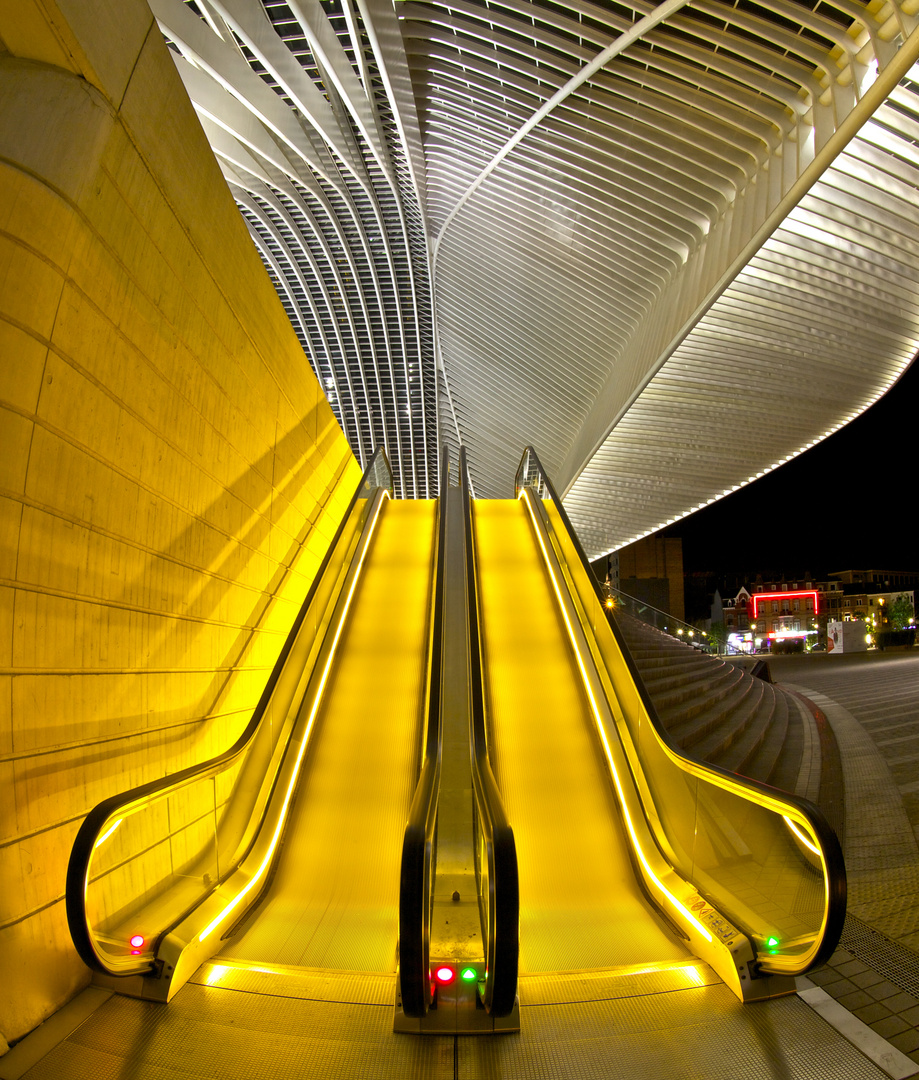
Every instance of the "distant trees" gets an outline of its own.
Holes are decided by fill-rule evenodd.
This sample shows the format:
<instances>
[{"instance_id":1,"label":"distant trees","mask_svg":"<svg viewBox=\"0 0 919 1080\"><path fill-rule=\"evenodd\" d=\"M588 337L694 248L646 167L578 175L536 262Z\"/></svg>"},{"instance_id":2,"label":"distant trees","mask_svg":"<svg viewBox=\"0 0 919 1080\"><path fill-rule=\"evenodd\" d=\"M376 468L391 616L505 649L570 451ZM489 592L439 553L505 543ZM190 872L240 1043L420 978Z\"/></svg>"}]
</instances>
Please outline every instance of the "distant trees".
<instances>
[{"instance_id":1,"label":"distant trees","mask_svg":"<svg viewBox=\"0 0 919 1080\"><path fill-rule=\"evenodd\" d=\"M708 632L709 641L710 645L715 647L718 652L723 652L725 648L728 638L728 631L723 621L713 622Z\"/></svg>"},{"instance_id":2,"label":"distant trees","mask_svg":"<svg viewBox=\"0 0 919 1080\"><path fill-rule=\"evenodd\" d=\"M912 623L914 616L914 607L908 596L904 594L900 594L890 603L888 619L893 630L904 630Z\"/></svg>"}]
</instances>

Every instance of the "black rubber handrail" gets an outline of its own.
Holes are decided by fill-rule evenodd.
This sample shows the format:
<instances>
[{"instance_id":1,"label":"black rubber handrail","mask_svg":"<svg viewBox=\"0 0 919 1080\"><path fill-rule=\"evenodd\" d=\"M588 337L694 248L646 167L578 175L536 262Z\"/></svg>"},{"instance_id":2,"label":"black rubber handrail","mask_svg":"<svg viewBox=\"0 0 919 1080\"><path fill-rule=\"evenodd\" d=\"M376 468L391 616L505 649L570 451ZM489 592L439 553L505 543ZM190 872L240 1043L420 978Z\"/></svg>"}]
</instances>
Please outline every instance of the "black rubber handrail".
<instances>
[{"instance_id":1,"label":"black rubber handrail","mask_svg":"<svg viewBox=\"0 0 919 1080\"><path fill-rule=\"evenodd\" d=\"M106 966L96 950L88 927L85 901L88 869L94 848L104 826L120 808L191 782L195 779L222 771L244 752L258 729L319 585L358 500L383 485L393 494L392 470L383 447L378 447L373 454L351 499L296 617L253 713L244 730L230 748L209 760L109 797L98 804L87 814L75 838L68 865L65 890L65 908L72 940L81 959L93 970L104 974L127 976L147 973L154 969L155 960L143 959L134 967L115 970ZM381 467L390 479L387 486L375 482ZM238 853L237 866L247 852ZM220 881L215 881L209 891L216 889ZM223 878L235 868L229 866Z\"/></svg>"},{"instance_id":2,"label":"black rubber handrail","mask_svg":"<svg viewBox=\"0 0 919 1080\"><path fill-rule=\"evenodd\" d=\"M643 704L644 709L659 738L676 756L692 761L695 766L727 778L738 787L763 794L773 799L777 796L797 809L807 820L822 850L827 874L827 907L823 938L816 952L805 967L794 973L802 975L824 965L835 951L842 933L846 910L847 884L844 858L837 835L818 806L792 793L781 791L754 779L742 776L715 764L689 758L672 738L660 720L617 622L615 612L606 607L603 588L596 576L562 503L534 448L527 445L522 455L515 478L515 495L526 485L525 479L527 462L531 459L539 481L556 508L604 612ZM759 959L760 970L770 974L768 956Z\"/></svg>"},{"instance_id":3,"label":"black rubber handrail","mask_svg":"<svg viewBox=\"0 0 919 1080\"><path fill-rule=\"evenodd\" d=\"M400 874L399 923L399 973L402 1009L406 1016L420 1019L427 1014L431 1001L430 951L430 931L436 861L435 831L438 801L443 732L441 700L443 691L443 633L446 543L446 514L444 510L444 494L449 482L449 457L444 450L441 468L437 558L432 617L426 730L422 766L411 805L403 841Z\"/></svg>"},{"instance_id":4,"label":"black rubber handrail","mask_svg":"<svg viewBox=\"0 0 919 1080\"><path fill-rule=\"evenodd\" d=\"M470 647L471 730L471 757L476 829L481 831L488 863L483 882L480 865L476 867L486 964L486 978L481 994L484 1007L492 1016L503 1017L511 1013L516 1002L519 954L519 882L515 842L489 758L486 733L483 668L479 627L479 613L474 531L472 521L470 490L465 448L460 449L460 482L463 503Z\"/></svg>"}]
</instances>

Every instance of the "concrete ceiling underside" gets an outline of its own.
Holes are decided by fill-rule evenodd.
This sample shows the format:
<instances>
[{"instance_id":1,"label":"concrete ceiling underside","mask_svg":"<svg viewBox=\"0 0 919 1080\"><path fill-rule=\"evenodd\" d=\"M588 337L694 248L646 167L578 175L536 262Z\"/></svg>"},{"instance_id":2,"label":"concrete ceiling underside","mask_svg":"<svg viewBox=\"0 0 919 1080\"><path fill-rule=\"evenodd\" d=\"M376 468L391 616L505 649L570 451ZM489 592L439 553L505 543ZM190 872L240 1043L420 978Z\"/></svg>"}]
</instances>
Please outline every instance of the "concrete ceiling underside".
<instances>
[{"instance_id":1,"label":"concrete ceiling underside","mask_svg":"<svg viewBox=\"0 0 919 1080\"><path fill-rule=\"evenodd\" d=\"M536 447L591 555L598 556L668 524L776 467L855 417L897 381L919 345L919 1L666 0L664 4L460 0L451 4L384 0L156 0L151 4L234 195L295 328L359 459L383 442L405 497L435 495L441 447L467 446L477 496L508 497L523 446Z\"/></svg>"}]
</instances>

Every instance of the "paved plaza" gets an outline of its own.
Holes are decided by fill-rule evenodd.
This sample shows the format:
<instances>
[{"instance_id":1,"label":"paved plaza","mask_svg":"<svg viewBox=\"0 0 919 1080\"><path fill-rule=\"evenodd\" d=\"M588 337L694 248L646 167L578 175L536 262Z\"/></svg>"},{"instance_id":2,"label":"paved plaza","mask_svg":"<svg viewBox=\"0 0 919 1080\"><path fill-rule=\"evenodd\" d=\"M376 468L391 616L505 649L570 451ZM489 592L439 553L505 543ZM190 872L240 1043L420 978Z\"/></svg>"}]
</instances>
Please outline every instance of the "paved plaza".
<instances>
[{"instance_id":1,"label":"paved plaza","mask_svg":"<svg viewBox=\"0 0 919 1080\"><path fill-rule=\"evenodd\" d=\"M846 858L849 890L848 915L841 945L827 967L811 976L812 981L919 1065L919 779L919 652L897 651L835 656L831 654L775 658L769 663L774 681L807 697L815 714L815 725L828 723L837 744L839 776L826 775L818 799L840 834Z\"/></svg>"}]
</instances>

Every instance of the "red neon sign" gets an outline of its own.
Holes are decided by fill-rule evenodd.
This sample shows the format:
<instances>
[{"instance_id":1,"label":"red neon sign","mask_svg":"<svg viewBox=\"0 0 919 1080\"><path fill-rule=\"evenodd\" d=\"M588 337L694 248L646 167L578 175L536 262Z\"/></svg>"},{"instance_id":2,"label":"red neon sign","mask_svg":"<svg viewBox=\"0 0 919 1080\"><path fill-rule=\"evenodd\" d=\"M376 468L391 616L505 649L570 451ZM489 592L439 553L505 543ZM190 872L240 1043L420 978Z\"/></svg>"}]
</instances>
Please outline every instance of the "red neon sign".
<instances>
[{"instance_id":1,"label":"red neon sign","mask_svg":"<svg viewBox=\"0 0 919 1080\"><path fill-rule=\"evenodd\" d=\"M813 611L814 615L818 614L818 592L815 590L803 590L801 591L780 592L772 593L758 593L753 595L753 609L754 619L758 617L758 605L759 601L769 601L805 597L813 597Z\"/></svg>"}]
</instances>

